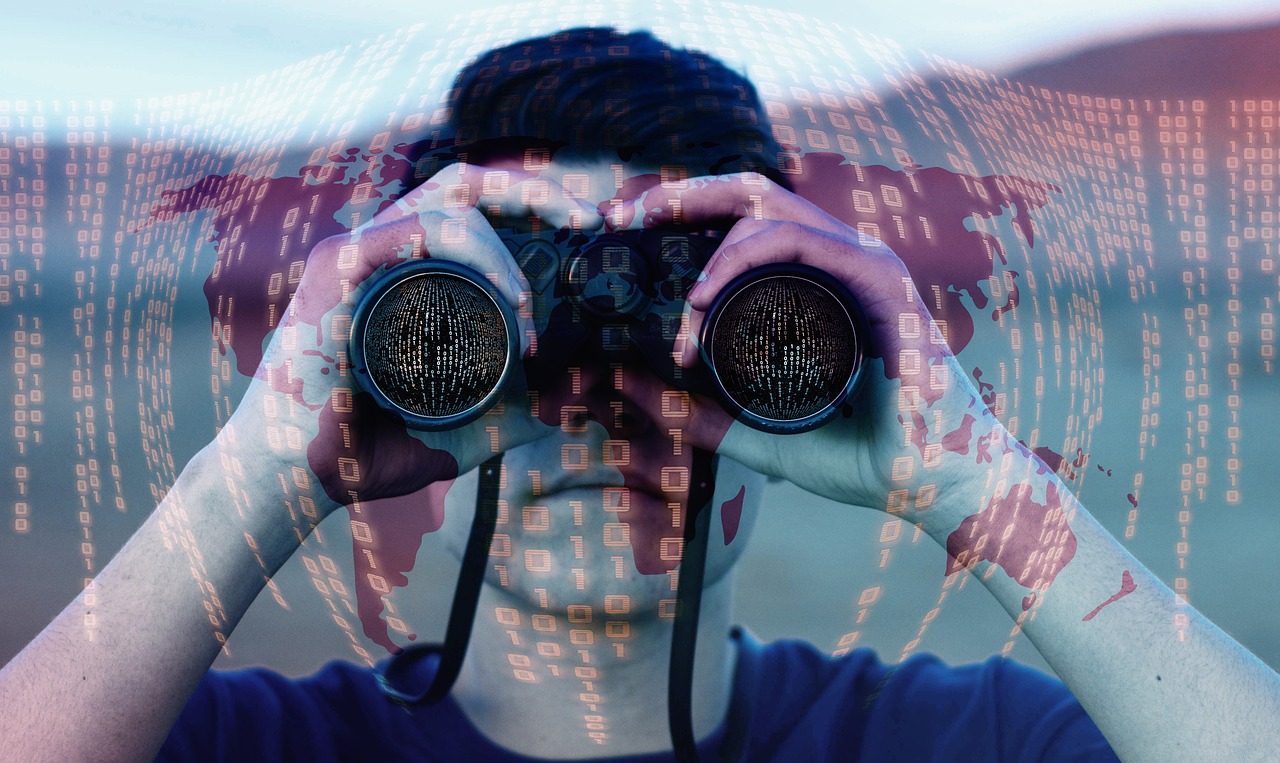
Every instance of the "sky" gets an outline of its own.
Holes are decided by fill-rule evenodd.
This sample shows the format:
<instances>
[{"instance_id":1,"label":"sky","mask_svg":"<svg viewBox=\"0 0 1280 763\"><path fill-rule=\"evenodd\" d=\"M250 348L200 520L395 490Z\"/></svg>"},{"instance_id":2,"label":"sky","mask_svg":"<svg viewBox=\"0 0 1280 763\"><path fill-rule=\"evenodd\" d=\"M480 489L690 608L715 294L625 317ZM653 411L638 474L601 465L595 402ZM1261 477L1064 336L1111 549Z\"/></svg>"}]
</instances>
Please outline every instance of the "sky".
<instances>
[{"instance_id":1,"label":"sky","mask_svg":"<svg viewBox=\"0 0 1280 763\"><path fill-rule=\"evenodd\" d=\"M0 33L0 99L134 99L198 91L239 82L337 48L407 26L450 17L450 7L428 1L388 0L376 4L343 0L132 0L104 3L85 0L50 0L7 9ZM1201 0L1076 0L1069 3L1007 0L899 0L863 4L846 0L757 0L754 5L802 13L894 40L908 51L922 50L994 72L1007 71L1023 61L1064 53L1099 40L1173 28L1239 25L1280 20L1280 7L1275 0L1223 0L1209 5ZM499 0L471 0L457 9L471 11L505 4Z\"/></svg>"}]
</instances>

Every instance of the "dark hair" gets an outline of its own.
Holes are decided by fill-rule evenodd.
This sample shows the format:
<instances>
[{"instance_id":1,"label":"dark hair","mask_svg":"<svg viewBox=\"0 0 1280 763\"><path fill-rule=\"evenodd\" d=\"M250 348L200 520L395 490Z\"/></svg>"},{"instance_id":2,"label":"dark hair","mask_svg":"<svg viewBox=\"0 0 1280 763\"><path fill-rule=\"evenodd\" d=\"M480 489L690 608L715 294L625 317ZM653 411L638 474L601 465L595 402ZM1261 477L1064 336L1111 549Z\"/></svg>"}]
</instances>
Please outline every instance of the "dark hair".
<instances>
[{"instance_id":1,"label":"dark hair","mask_svg":"<svg viewBox=\"0 0 1280 763\"><path fill-rule=\"evenodd\" d=\"M447 96L448 126L432 149L448 148L455 158L464 153L472 163L534 147L555 151L567 147L590 156L616 155L623 161L638 159L654 165L682 165L693 175L755 170L782 181L776 169L780 148L771 135L757 92L749 80L706 53L670 46L647 32L623 32L610 28L577 28L511 44L483 54L460 72ZM441 156L442 162L418 163L419 173L433 171L450 160Z\"/></svg>"}]
</instances>

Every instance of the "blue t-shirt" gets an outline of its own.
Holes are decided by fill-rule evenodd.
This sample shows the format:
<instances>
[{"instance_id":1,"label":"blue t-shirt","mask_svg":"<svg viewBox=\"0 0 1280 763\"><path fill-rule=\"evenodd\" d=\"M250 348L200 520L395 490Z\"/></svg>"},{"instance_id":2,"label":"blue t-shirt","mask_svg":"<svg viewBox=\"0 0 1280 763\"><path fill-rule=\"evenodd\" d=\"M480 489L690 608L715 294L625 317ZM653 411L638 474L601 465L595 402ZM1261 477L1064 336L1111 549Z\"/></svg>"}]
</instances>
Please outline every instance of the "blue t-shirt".
<instances>
[{"instance_id":1,"label":"blue t-shirt","mask_svg":"<svg viewBox=\"0 0 1280 763\"><path fill-rule=\"evenodd\" d=\"M763 644L741 630L733 631L740 647L730 717L723 727L699 745L700 758L707 763L731 759L750 761L1116 761L1099 730L1062 683L1034 670L996 656L980 664L951 668L932 656L921 655L895 666L884 665L867 649L832 659L805 642L785 641ZM157 759L161 761L482 761L528 763L537 760L499 747L480 734L450 697L435 705L405 709L384 697L372 669L334 661L310 677L296 681L262 669L208 673L189 701ZM672 754L607 758L612 763L671 762Z\"/></svg>"}]
</instances>

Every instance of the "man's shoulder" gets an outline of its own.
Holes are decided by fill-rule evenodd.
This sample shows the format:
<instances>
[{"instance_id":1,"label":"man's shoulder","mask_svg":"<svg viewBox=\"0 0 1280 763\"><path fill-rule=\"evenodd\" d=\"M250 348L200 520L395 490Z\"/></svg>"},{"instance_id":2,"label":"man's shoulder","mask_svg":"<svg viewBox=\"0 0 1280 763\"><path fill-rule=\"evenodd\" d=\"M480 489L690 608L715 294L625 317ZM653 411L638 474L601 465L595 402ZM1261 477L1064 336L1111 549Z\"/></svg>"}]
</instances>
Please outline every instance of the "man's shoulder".
<instances>
[{"instance_id":1,"label":"man's shoulder","mask_svg":"<svg viewBox=\"0 0 1280 763\"><path fill-rule=\"evenodd\" d=\"M920 654L895 664L884 663L872 649L858 649L833 657L804 641L782 640L763 644L746 633L739 641L744 662L739 689L749 748L795 757L801 753L822 759L834 750L860 750L867 759L962 759L1011 760L1114 759L1100 733L1061 681L1008 659L993 657L979 663L953 666L932 655Z\"/></svg>"},{"instance_id":2,"label":"man's shoulder","mask_svg":"<svg viewBox=\"0 0 1280 763\"><path fill-rule=\"evenodd\" d=\"M191 697L170 734L159 760L218 760L259 759L263 749L280 750L282 758L320 761L353 759L351 751L370 752L370 745L393 739L398 744L413 743L402 713L388 712L397 709L382 696L375 668L343 661L331 661L309 676L291 677L263 668L209 671Z\"/></svg>"}]
</instances>

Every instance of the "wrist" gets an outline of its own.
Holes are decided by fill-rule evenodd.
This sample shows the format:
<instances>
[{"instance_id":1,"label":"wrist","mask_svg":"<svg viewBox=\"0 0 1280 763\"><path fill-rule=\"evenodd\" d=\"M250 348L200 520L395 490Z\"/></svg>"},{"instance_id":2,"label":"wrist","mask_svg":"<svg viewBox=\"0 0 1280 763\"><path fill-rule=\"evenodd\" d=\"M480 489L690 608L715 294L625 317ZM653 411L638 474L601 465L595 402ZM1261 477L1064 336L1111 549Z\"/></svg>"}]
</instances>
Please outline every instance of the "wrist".
<instances>
[{"instance_id":1,"label":"wrist","mask_svg":"<svg viewBox=\"0 0 1280 763\"><path fill-rule=\"evenodd\" d=\"M198 512L224 528L221 534L244 543L252 550L267 574L273 574L282 565L333 507L322 491L311 489L315 482L303 460L292 458L269 445L264 438L234 429L234 417L214 439L193 457L181 474L169 500L177 499L185 512Z\"/></svg>"},{"instance_id":2,"label":"wrist","mask_svg":"<svg viewBox=\"0 0 1280 763\"><path fill-rule=\"evenodd\" d=\"M941 445L933 448L932 458L924 457L926 478L916 492L924 497L926 505L911 518L936 539L943 540L967 518L985 511L994 500L1007 498L1012 492L1030 489L1043 503L1048 484L1057 482L1054 473L1007 431L995 417L984 411L981 427L974 425L967 447L951 449Z\"/></svg>"},{"instance_id":3,"label":"wrist","mask_svg":"<svg viewBox=\"0 0 1280 763\"><path fill-rule=\"evenodd\" d=\"M1047 586L1075 553L1076 539L1070 525L1080 507L1068 489L1044 463L1002 428L996 430L991 462L966 465L920 526L948 552L949 558L947 575L986 560L998 565L1023 588L1037 590Z\"/></svg>"}]
</instances>

